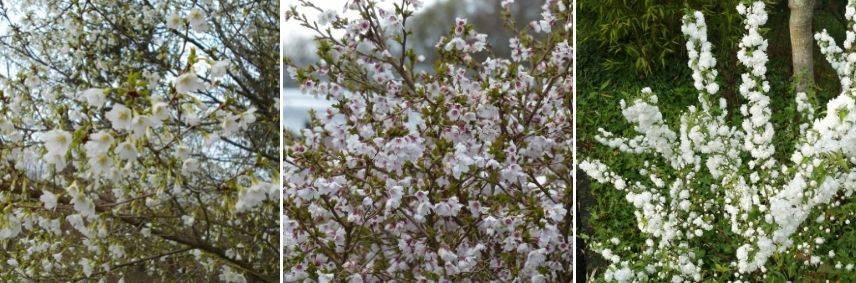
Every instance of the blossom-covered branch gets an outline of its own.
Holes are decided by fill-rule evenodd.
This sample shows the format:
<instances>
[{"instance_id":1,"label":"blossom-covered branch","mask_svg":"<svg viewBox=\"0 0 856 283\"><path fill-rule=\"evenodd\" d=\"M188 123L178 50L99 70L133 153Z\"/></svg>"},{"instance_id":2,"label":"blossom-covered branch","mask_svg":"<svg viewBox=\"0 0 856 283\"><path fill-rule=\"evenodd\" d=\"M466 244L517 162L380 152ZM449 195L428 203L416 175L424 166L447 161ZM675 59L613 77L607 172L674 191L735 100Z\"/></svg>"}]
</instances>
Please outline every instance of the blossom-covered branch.
<instances>
[{"instance_id":1,"label":"blossom-covered branch","mask_svg":"<svg viewBox=\"0 0 856 283\"><path fill-rule=\"evenodd\" d=\"M353 282L449 280L497 280L568 281L572 279L571 106L572 90L572 1L550 0L543 4L541 18L512 31L509 59L493 53L486 41L487 35L478 32L464 19L457 19L448 34L435 44L439 59L432 72L417 67L425 56L415 53L408 44L412 34L407 23L422 5L418 0L394 1L351 1L343 14L325 11L304 0L286 13L288 18L317 33L319 63L308 66L290 66L288 72L304 92L332 100L334 105L324 113L318 113L296 143L286 148L284 248L285 282L309 279L321 281L344 280ZM313 21L302 12L318 8L322 21ZM502 17L510 21L509 7L513 1L504 1Z\"/></svg>"},{"instance_id":2,"label":"blossom-covered branch","mask_svg":"<svg viewBox=\"0 0 856 283\"><path fill-rule=\"evenodd\" d=\"M0 191L0 243L5 247L0 256L0 281L58 281L125 277L135 267L142 267L149 276L163 280L184 280L177 274L228 281L275 281L278 273L278 200L277 169L278 127L278 61L274 51L278 48L278 14L276 4L268 1L223 1L184 3L169 1L20 1L7 6L0 3L0 17L9 34L0 35L0 48L7 68L0 75L0 150L3 187Z\"/></svg>"}]
</instances>

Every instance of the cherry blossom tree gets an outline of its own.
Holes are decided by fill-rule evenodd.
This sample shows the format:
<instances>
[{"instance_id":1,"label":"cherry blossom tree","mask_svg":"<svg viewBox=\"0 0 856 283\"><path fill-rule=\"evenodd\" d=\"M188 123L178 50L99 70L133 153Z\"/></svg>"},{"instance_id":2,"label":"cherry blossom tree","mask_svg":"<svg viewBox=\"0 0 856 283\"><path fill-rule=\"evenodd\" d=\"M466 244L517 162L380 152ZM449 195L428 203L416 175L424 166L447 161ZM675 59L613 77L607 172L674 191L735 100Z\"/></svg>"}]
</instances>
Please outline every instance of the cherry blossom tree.
<instances>
[{"instance_id":1,"label":"cherry blossom tree","mask_svg":"<svg viewBox=\"0 0 856 283\"><path fill-rule=\"evenodd\" d=\"M549 0L543 5L540 19L519 25L512 20L509 10L514 1L502 1L504 25L514 36L508 43L511 53L509 58L498 57L486 42L487 37L462 18L452 23L448 35L438 39L434 50L439 58L430 72L413 68L425 58L411 49L409 21L422 5L418 0L387 1L362 0L350 1L343 11L327 11L305 0L286 11L287 20L296 21L316 33L320 63L296 67L286 58L287 71L305 93L320 96L335 102L331 108L314 116L308 129L300 131L298 141L285 147L284 174L284 281L289 282L305 280L365 282L406 281L512 280L569 282L572 278L572 86L572 0ZM322 15L315 21L305 14L312 11Z\"/></svg>"},{"instance_id":2,"label":"cherry blossom tree","mask_svg":"<svg viewBox=\"0 0 856 283\"><path fill-rule=\"evenodd\" d=\"M35 281L120 280L130 273L166 280L276 281L279 273L279 229L278 140L278 6L276 1L225 0L193 1L75 1L51 0L0 2L0 61L5 69L0 76L0 201L0 281Z\"/></svg>"}]
</instances>

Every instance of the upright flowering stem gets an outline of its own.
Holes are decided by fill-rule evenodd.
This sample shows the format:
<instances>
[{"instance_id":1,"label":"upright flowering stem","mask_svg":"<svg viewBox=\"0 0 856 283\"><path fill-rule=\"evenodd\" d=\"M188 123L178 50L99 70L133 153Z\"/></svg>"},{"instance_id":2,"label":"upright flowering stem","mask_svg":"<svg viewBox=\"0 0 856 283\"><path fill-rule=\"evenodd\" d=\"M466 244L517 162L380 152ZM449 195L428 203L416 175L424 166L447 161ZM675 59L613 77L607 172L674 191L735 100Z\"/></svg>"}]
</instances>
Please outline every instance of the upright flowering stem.
<instances>
[{"instance_id":1,"label":"upright flowering stem","mask_svg":"<svg viewBox=\"0 0 856 283\"><path fill-rule=\"evenodd\" d=\"M685 280L698 281L707 276L752 280L764 278L769 259L777 255L813 265L834 257L834 251L822 252L825 237L829 237L829 229L824 229L825 211L833 210L852 195L856 186L856 113L852 85L855 30L848 30L844 50L824 31L815 36L821 49L841 79L842 93L827 104L825 115L816 120L814 107L806 93L796 94L797 111L802 120L796 150L789 160L777 160L772 142L775 133L772 125L768 83L766 79L767 43L760 31L767 18L763 1L741 3L736 9L744 18L746 32L740 43L737 58L746 70L737 89L748 102L740 108L742 123L739 128L726 124L724 101L720 98L719 107L713 104L717 91L715 61L710 52L712 47L706 38L706 25L700 12L685 15L682 30L687 37L687 47L694 85L699 92L700 110L692 106L681 115L678 134L669 129L656 105L658 100L647 87L630 106L621 101L622 113L640 135L622 137L602 130L596 139L604 145L632 154L655 152L666 162L646 160L639 172L643 179L635 180L611 170L600 160L585 159L579 167L597 181L626 192L626 199L634 209L639 229L647 238L639 253L618 250L621 241L618 237L592 245L611 263L604 274L607 281ZM719 273L697 256L706 247L693 238L713 239L730 233L732 242L722 244L738 247L728 258L733 261L730 271ZM851 28L856 20L856 1L849 1L847 18Z\"/></svg>"}]
</instances>

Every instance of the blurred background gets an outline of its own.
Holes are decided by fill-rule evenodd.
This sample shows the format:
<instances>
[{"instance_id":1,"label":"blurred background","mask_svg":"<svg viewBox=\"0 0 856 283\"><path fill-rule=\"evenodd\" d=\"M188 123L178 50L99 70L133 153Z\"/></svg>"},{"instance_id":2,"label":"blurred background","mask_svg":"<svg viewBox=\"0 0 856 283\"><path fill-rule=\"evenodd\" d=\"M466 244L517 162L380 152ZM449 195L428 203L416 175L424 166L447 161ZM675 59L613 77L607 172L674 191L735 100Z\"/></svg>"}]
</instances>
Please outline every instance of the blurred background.
<instances>
[{"instance_id":1,"label":"blurred background","mask_svg":"<svg viewBox=\"0 0 856 283\"><path fill-rule=\"evenodd\" d=\"M467 18L469 23L473 24L478 32L488 34L488 42L497 56L509 56L508 40L512 36L503 30L499 14L501 0L426 0L411 20L408 20L408 25L414 34L411 41L416 53L425 56L425 60L421 63L421 69L430 70L437 56L434 46L441 37L450 31L456 18ZM296 84L285 71L284 77L283 106L283 122L286 131L296 132L305 127L308 121L310 108L319 112L332 104L323 98L301 93ZM282 29L283 55L301 66L316 62L314 37L311 31L301 26L296 21L285 21ZM544 0L517 0L511 7L513 16L518 24L526 24L530 21L539 18ZM316 1L319 7L341 12L349 1L346 0L335 0L331 1ZM283 2L285 8L298 4L296 0L287 0ZM311 17L318 17L317 13L307 13Z\"/></svg>"}]
</instances>

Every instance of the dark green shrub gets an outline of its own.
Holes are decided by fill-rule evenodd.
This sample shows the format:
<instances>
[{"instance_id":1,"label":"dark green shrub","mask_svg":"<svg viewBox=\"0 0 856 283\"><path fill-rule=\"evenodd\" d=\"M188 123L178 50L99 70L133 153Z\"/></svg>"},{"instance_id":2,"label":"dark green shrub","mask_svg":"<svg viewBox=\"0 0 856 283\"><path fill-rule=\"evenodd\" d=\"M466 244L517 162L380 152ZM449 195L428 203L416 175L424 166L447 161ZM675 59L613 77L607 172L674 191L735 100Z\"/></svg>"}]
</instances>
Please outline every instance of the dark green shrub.
<instances>
[{"instance_id":1,"label":"dark green shrub","mask_svg":"<svg viewBox=\"0 0 856 283\"><path fill-rule=\"evenodd\" d=\"M631 66L637 74L647 76L667 65L685 60L672 60L676 57L682 58L681 51L684 47L680 31L680 19L687 8L699 10L709 16L709 30L712 43L720 45L736 45L742 29L739 16L734 8L739 1L735 0L670 0L662 1L646 0L642 1L624 0L585 0L578 2L578 40L581 45L609 57L601 62L602 66L608 69L622 69ZM731 58L724 53L717 58Z\"/></svg>"}]
</instances>

